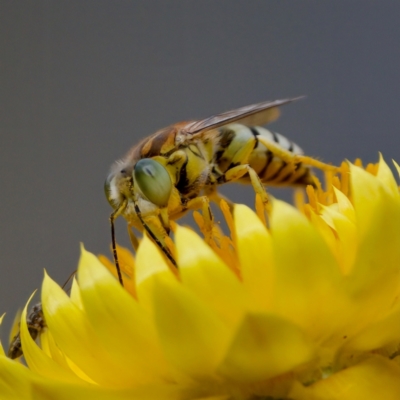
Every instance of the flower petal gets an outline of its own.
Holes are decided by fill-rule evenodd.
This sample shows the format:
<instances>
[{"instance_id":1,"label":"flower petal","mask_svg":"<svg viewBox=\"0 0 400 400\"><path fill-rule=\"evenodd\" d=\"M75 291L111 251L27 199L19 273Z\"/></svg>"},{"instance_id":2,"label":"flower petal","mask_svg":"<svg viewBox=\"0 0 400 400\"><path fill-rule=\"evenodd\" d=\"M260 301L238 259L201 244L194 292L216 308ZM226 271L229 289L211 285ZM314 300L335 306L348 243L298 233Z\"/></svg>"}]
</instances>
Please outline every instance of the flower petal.
<instances>
[{"instance_id":1,"label":"flower petal","mask_svg":"<svg viewBox=\"0 0 400 400\"><path fill-rule=\"evenodd\" d=\"M359 400L374 399L397 400L400 398L400 367L394 362L375 355L360 363L332 375L325 379L321 380L310 386L306 387L297 386L293 391L289 397L298 400Z\"/></svg>"},{"instance_id":2,"label":"flower petal","mask_svg":"<svg viewBox=\"0 0 400 400\"><path fill-rule=\"evenodd\" d=\"M400 167L396 161L392 160L398 174L400 177Z\"/></svg>"},{"instance_id":3,"label":"flower petal","mask_svg":"<svg viewBox=\"0 0 400 400\"><path fill-rule=\"evenodd\" d=\"M124 372L126 383L133 384L160 381L167 376L165 360L157 343L157 336L153 324L143 309L123 288L120 284L95 256L87 251L82 247L78 271L80 291L83 304L87 316L100 341L100 345L108 352Z\"/></svg>"},{"instance_id":4,"label":"flower petal","mask_svg":"<svg viewBox=\"0 0 400 400\"><path fill-rule=\"evenodd\" d=\"M10 397L9 400L21 399L32 400L51 400L55 399L60 400L85 400L89 399L104 400L130 400L134 399L143 400L174 400L197 399L201 397L204 391L202 390L168 384L160 384L142 385L130 388L121 388L117 387L111 388L107 388L95 385L85 386L67 385L52 381L35 381L32 386L33 388L33 396L27 397Z\"/></svg>"},{"instance_id":5,"label":"flower petal","mask_svg":"<svg viewBox=\"0 0 400 400\"><path fill-rule=\"evenodd\" d=\"M276 282L276 294L274 298L274 309L280 315L296 323L313 334L314 338L320 340L326 335L331 335L334 326L340 326L340 321L346 309L347 303L340 289L342 278L340 271L328 247L316 230L306 218L292 207L285 203L275 200L273 204L273 210L271 221L272 242L274 251Z\"/></svg>"},{"instance_id":6,"label":"flower petal","mask_svg":"<svg viewBox=\"0 0 400 400\"><path fill-rule=\"evenodd\" d=\"M333 188L337 201L337 203L338 211L345 216L352 222L355 223L355 220L356 221L354 208L349 198L342 192L338 189L334 187Z\"/></svg>"},{"instance_id":7,"label":"flower petal","mask_svg":"<svg viewBox=\"0 0 400 400\"><path fill-rule=\"evenodd\" d=\"M209 307L213 309L227 322L236 325L243 314L246 303L244 290L238 278L200 237L190 229L178 226L175 233L177 253L177 259L181 278L183 285L205 302Z\"/></svg>"},{"instance_id":8,"label":"flower petal","mask_svg":"<svg viewBox=\"0 0 400 400\"><path fill-rule=\"evenodd\" d=\"M264 314L247 314L241 324L222 364L218 369L219 373L231 380L238 382L253 382L262 381L289 371L311 360L315 353L314 347L311 342L297 326L276 316Z\"/></svg>"},{"instance_id":9,"label":"flower petal","mask_svg":"<svg viewBox=\"0 0 400 400\"><path fill-rule=\"evenodd\" d=\"M2 400L29 400L33 399L31 386L33 374L31 371L21 364L4 356L0 356L0 392Z\"/></svg>"},{"instance_id":10,"label":"flower petal","mask_svg":"<svg viewBox=\"0 0 400 400\"><path fill-rule=\"evenodd\" d=\"M356 257L358 248L357 245L357 239L358 239L356 226L354 222L345 215L338 211L333 207L322 206L322 213L321 217L336 233L335 247L336 247L337 260L342 271L345 275L349 274L353 267Z\"/></svg>"},{"instance_id":11,"label":"flower petal","mask_svg":"<svg viewBox=\"0 0 400 400\"><path fill-rule=\"evenodd\" d=\"M63 290L53 281L46 274L42 288L42 300L43 310L47 324L53 335L54 339L59 347L65 354L69 358L86 374L94 381L105 386L119 384L124 381L124 372L122 367L115 363L107 352L101 345L95 332L90 325L84 313L74 304ZM108 369L113 369L114 373L110 374ZM106 370L103 365L109 365Z\"/></svg>"},{"instance_id":12,"label":"flower petal","mask_svg":"<svg viewBox=\"0 0 400 400\"><path fill-rule=\"evenodd\" d=\"M8 343L10 343L17 334L19 331L19 327L21 316L21 310L19 309L14 317L12 324L12 327L9 334ZM4 316L5 315L2 315L0 319L0 324L1 326ZM1 349L1 350L3 353L2 355L4 355L4 349L3 348L1 344ZM0 345L1 343L1 341L0 340Z\"/></svg>"},{"instance_id":13,"label":"flower petal","mask_svg":"<svg viewBox=\"0 0 400 400\"><path fill-rule=\"evenodd\" d=\"M261 222L256 214L249 208L243 205L235 205L234 212L234 217L238 255L240 260L242 278L244 287L252 298L252 303L254 310L259 309L268 309L274 292L275 283L274 268L274 262L272 254L272 248L271 237L265 226Z\"/></svg>"},{"instance_id":14,"label":"flower petal","mask_svg":"<svg viewBox=\"0 0 400 400\"><path fill-rule=\"evenodd\" d=\"M117 248L118 259L120 267L122 274L123 281L125 289L133 296L135 297L136 293L136 290L134 278L134 264L135 266L134 258L131 252L127 248L117 245L116 250ZM103 265L105 265L115 278L118 279L118 274L114 262L110 261L107 257L103 255L99 255L98 258Z\"/></svg>"},{"instance_id":15,"label":"flower petal","mask_svg":"<svg viewBox=\"0 0 400 400\"><path fill-rule=\"evenodd\" d=\"M357 256L352 272L347 281L347 291L357 302L360 308L357 318L353 323L359 322L365 326L371 321L380 319L391 312L391 308L400 291L400 270L399 266L400 252L400 203L399 196L393 196L383 185L378 178L355 166L351 166L352 176L353 200L356 213L359 241Z\"/></svg>"},{"instance_id":16,"label":"flower petal","mask_svg":"<svg viewBox=\"0 0 400 400\"><path fill-rule=\"evenodd\" d=\"M1 340L0 341L0 357L3 356L5 356L5 354L3 346ZM0 325L1 327L4 318L5 314L4 314L0 316ZM15 333L11 335L10 336L9 343L12 340L16 333ZM15 319L12 327L12 331L13 331L15 324Z\"/></svg>"},{"instance_id":17,"label":"flower petal","mask_svg":"<svg viewBox=\"0 0 400 400\"><path fill-rule=\"evenodd\" d=\"M162 255L156 245L145 235L144 236L137 251L135 272L136 278L136 289L139 302L151 315L153 312L152 291L154 290L152 287L154 276L161 276L167 280L176 281L176 276L174 276Z\"/></svg>"},{"instance_id":18,"label":"flower petal","mask_svg":"<svg viewBox=\"0 0 400 400\"><path fill-rule=\"evenodd\" d=\"M365 352L383 348L389 345L393 344L397 347L400 336L400 307L398 305L397 309L390 315L374 323L370 324L363 330L350 340L346 344L341 350L342 354L354 354L354 352Z\"/></svg>"},{"instance_id":19,"label":"flower petal","mask_svg":"<svg viewBox=\"0 0 400 400\"><path fill-rule=\"evenodd\" d=\"M27 309L30 302L35 293L33 293L28 301L21 314L21 321L20 332L24 357L28 366L31 370L48 379L52 379L76 383L81 380L68 369L63 367L51 358L40 348L36 344L29 333L26 319L27 317Z\"/></svg>"},{"instance_id":20,"label":"flower petal","mask_svg":"<svg viewBox=\"0 0 400 400\"><path fill-rule=\"evenodd\" d=\"M69 372L71 372L85 382L92 383L96 383L91 379L66 356L59 348L55 342L53 337L51 333L47 328L40 334L40 342L42 350L52 359L58 364Z\"/></svg>"},{"instance_id":21,"label":"flower petal","mask_svg":"<svg viewBox=\"0 0 400 400\"><path fill-rule=\"evenodd\" d=\"M398 197L399 195L399 189L395 179L389 167L384 160L382 155L380 152L379 157L379 166L378 170L377 177L382 183L385 188L390 192L392 196Z\"/></svg>"},{"instance_id":22,"label":"flower petal","mask_svg":"<svg viewBox=\"0 0 400 400\"><path fill-rule=\"evenodd\" d=\"M229 330L216 313L177 281L166 280L161 277L154 277L152 291L154 304L155 318L161 342L167 358L176 368L192 377L212 377L216 366L220 361L228 344L229 336Z\"/></svg>"}]
</instances>

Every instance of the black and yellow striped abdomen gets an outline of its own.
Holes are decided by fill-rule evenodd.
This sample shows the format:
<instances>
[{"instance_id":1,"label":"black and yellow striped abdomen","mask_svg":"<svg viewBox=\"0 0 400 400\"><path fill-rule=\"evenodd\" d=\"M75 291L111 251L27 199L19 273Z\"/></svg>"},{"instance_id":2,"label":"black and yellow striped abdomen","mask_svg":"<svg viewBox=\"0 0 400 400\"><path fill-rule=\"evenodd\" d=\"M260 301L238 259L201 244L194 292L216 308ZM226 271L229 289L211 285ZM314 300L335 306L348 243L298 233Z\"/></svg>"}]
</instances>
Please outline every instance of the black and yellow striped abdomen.
<instances>
[{"instance_id":1,"label":"black and yellow striped abdomen","mask_svg":"<svg viewBox=\"0 0 400 400\"><path fill-rule=\"evenodd\" d=\"M253 168L260 178L263 183L270 185L304 185L313 184L313 181L310 168L301 164L297 164L295 168L278 157L257 139L261 134L266 140L278 145L284 149L294 154L302 155L303 151L299 146L282 135L259 126L249 127L239 124L229 124L219 129L219 138L213 161L216 168L222 174L229 169L241 164L248 164ZM249 183L249 179L245 176L241 180Z\"/></svg>"}]
</instances>

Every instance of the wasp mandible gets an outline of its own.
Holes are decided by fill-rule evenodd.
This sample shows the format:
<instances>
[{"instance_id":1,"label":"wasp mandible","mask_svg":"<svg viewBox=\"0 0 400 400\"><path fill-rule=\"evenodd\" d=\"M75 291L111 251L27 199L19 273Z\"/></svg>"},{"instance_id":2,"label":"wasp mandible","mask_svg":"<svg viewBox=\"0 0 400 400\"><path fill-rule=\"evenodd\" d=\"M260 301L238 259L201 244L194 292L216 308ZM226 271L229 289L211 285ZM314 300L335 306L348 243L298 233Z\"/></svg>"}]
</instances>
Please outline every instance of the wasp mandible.
<instances>
[{"instance_id":1,"label":"wasp mandible","mask_svg":"<svg viewBox=\"0 0 400 400\"><path fill-rule=\"evenodd\" d=\"M323 170L336 170L333 166L325 164L303 154L302 149L284 136L261 127L277 119L279 115L279 107L299 99L294 98L282 100L269 101L247 106L197 121L181 122L162 129L143 140L131 149L124 158L113 165L105 183L106 196L114 211L110 216L114 258L121 285L122 278L118 263L115 241L114 224L115 218L121 215L127 220L129 230L134 247L138 246L130 228L133 227L141 231L145 230L173 265L177 265L166 241L170 228L170 220L175 220L189 210L203 209L205 215L212 215L209 206L209 200L218 202L221 198L217 191L218 186L229 182L238 181L251 184L264 203L268 204L268 197L263 185L307 185L314 184L310 167L314 166Z\"/></svg>"}]
</instances>

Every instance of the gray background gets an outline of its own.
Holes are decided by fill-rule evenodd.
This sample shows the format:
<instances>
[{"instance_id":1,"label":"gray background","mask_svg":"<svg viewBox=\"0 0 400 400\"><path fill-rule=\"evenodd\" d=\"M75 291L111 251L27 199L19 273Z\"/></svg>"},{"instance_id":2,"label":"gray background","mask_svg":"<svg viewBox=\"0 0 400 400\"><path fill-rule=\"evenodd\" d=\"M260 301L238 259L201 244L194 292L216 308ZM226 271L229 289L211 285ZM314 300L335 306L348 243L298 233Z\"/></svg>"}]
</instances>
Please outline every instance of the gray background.
<instances>
[{"instance_id":1,"label":"gray background","mask_svg":"<svg viewBox=\"0 0 400 400\"><path fill-rule=\"evenodd\" d=\"M298 142L309 154L334 163L360 156L367 161L376 161L378 151L382 151L387 159L395 158L400 162L399 147L400 2L392 1L147 1L2 1L0 5L1 74L0 139L1 188L0 193L0 269L0 312L8 311L8 322L16 310L40 284L44 267L60 284L76 266L81 240L90 251L107 253L110 240L108 218L110 211L103 194L103 183L110 164L141 138L166 125L181 120L206 117L229 109L269 99L306 95L307 99L284 108L283 116L273 127ZM252 194L244 187L232 186L224 192L237 201L252 202ZM122 243L127 243L124 222L118 221L118 235Z\"/></svg>"}]
</instances>

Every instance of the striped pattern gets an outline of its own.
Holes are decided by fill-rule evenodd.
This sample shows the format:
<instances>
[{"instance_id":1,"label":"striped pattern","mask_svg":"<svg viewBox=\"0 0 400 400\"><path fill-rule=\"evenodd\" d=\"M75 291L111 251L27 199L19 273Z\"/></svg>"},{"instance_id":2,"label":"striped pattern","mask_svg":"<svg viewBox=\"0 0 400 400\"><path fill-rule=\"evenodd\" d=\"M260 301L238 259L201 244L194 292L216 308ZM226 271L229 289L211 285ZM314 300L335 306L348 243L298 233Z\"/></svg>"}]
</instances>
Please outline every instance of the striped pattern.
<instances>
[{"instance_id":1,"label":"striped pattern","mask_svg":"<svg viewBox=\"0 0 400 400\"><path fill-rule=\"evenodd\" d=\"M232 162L237 154L248 144L252 143L248 151L240 160L240 164L244 164L248 163L257 173L263 183L270 185L302 185L313 184L310 168L300 164L296 165L295 169L270 151L258 140L258 136L262 136L266 139L277 144L284 149L295 154L303 155L303 151L299 146L281 134L268 130L262 127L249 127L239 124L231 124L219 129L219 140L217 148L215 152L214 162L218 169L222 174L239 163ZM250 180L245 176L242 181L247 182Z\"/></svg>"}]
</instances>

